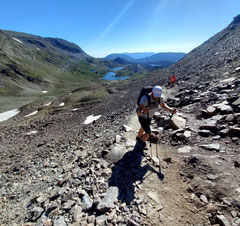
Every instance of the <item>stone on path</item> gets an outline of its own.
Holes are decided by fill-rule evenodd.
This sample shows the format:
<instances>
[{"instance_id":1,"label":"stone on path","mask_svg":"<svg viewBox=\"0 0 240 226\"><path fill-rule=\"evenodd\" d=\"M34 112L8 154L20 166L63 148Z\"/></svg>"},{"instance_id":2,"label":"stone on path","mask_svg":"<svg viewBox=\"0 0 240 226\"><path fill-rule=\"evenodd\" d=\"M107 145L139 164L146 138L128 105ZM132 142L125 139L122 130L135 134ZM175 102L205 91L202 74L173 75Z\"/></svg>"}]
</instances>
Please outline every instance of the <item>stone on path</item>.
<instances>
[{"instance_id":1,"label":"stone on path","mask_svg":"<svg viewBox=\"0 0 240 226\"><path fill-rule=\"evenodd\" d=\"M181 153L190 153L192 149L190 146L185 146L183 147L178 149L178 152Z\"/></svg>"},{"instance_id":2,"label":"stone on path","mask_svg":"<svg viewBox=\"0 0 240 226\"><path fill-rule=\"evenodd\" d=\"M60 216L59 218L53 221L53 226L67 226L66 222L63 216Z\"/></svg>"},{"instance_id":3,"label":"stone on path","mask_svg":"<svg viewBox=\"0 0 240 226\"><path fill-rule=\"evenodd\" d=\"M128 132L134 130L132 128L126 125L124 125L123 128L125 132Z\"/></svg>"},{"instance_id":4,"label":"stone on path","mask_svg":"<svg viewBox=\"0 0 240 226\"><path fill-rule=\"evenodd\" d=\"M232 226L230 224L227 220L224 215L217 215L217 219L220 224L224 226Z\"/></svg>"},{"instance_id":5,"label":"stone on path","mask_svg":"<svg viewBox=\"0 0 240 226\"><path fill-rule=\"evenodd\" d=\"M216 143L214 144L210 144L198 145L201 147L207 150L212 151L220 151L220 144Z\"/></svg>"},{"instance_id":6,"label":"stone on path","mask_svg":"<svg viewBox=\"0 0 240 226\"><path fill-rule=\"evenodd\" d=\"M114 163L118 161L123 157L126 152L126 150L125 146L119 144L115 144L113 148L111 150L106 156L107 159Z\"/></svg>"},{"instance_id":7,"label":"stone on path","mask_svg":"<svg viewBox=\"0 0 240 226\"><path fill-rule=\"evenodd\" d=\"M184 118L177 116L174 115L170 121L169 125L170 125L171 128L176 129L184 129L186 125L186 120Z\"/></svg>"},{"instance_id":8,"label":"stone on path","mask_svg":"<svg viewBox=\"0 0 240 226\"><path fill-rule=\"evenodd\" d=\"M208 174L207 177L209 180L214 180L218 178L220 176L212 174Z\"/></svg>"},{"instance_id":9,"label":"stone on path","mask_svg":"<svg viewBox=\"0 0 240 226\"><path fill-rule=\"evenodd\" d=\"M115 206L114 202L118 200L117 199L119 194L118 188L116 187L110 187L107 191L104 197L100 202L97 207L98 210L102 212L106 212L115 207Z\"/></svg>"},{"instance_id":10,"label":"stone on path","mask_svg":"<svg viewBox=\"0 0 240 226\"><path fill-rule=\"evenodd\" d=\"M208 202L208 200L206 196L205 195L201 195L200 197L201 201L207 204Z\"/></svg>"}]
</instances>

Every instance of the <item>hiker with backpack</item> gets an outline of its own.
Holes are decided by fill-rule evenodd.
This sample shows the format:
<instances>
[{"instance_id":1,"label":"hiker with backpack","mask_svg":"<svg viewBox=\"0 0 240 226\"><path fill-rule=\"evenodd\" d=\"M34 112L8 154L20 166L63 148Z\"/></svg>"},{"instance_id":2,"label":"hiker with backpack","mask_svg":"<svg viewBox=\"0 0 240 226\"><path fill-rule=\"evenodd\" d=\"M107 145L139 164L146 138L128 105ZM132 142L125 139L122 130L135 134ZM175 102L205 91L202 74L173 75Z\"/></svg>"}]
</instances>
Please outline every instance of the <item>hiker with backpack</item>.
<instances>
[{"instance_id":1,"label":"hiker with backpack","mask_svg":"<svg viewBox=\"0 0 240 226\"><path fill-rule=\"evenodd\" d=\"M146 142L150 136L151 130L150 126L151 122L151 120L155 112L157 111L159 106L165 110L169 111L173 114L175 114L176 110L171 108L164 103L162 96L162 88L159 86L155 86L153 87L145 87L142 89L138 98L137 105L138 103L137 113L138 117L141 127L136 138L137 142L140 142L145 149L146 145Z\"/></svg>"}]
</instances>

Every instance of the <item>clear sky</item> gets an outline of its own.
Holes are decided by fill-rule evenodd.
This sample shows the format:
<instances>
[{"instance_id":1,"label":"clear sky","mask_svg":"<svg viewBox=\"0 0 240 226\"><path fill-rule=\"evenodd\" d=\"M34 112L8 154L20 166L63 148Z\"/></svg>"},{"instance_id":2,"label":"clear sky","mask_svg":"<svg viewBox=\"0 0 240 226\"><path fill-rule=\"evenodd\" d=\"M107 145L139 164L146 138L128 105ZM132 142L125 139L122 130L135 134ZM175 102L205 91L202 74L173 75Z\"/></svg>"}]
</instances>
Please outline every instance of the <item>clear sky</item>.
<instances>
[{"instance_id":1,"label":"clear sky","mask_svg":"<svg viewBox=\"0 0 240 226\"><path fill-rule=\"evenodd\" d=\"M212 36L226 27L236 15L240 14L240 0L0 0L0 29L24 32L45 37L55 37L62 38L77 44L88 54L95 57L103 57L111 53L134 52L188 52L202 43Z\"/></svg>"}]
</instances>

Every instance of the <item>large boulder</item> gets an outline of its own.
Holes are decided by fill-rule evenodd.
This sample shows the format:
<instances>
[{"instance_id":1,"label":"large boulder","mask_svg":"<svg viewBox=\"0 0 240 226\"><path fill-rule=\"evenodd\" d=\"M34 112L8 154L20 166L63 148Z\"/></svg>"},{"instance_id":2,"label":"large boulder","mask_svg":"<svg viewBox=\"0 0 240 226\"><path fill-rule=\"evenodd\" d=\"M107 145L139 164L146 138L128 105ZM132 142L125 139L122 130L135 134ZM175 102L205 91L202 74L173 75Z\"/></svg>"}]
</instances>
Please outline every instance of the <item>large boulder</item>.
<instances>
[{"instance_id":1,"label":"large boulder","mask_svg":"<svg viewBox=\"0 0 240 226\"><path fill-rule=\"evenodd\" d=\"M125 147L125 146L119 144L115 144L108 154L106 156L107 159L114 163L120 160L124 155L127 151Z\"/></svg>"},{"instance_id":2,"label":"large boulder","mask_svg":"<svg viewBox=\"0 0 240 226\"><path fill-rule=\"evenodd\" d=\"M116 187L110 187L106 193L104 197L99 203L97 207L98 210L102 212L106 212L115 207L115 203L117 200L119 192L118 193L118 188Z\"/></svg>"},{"instance_id":3,"label":"large boulder","mask_svg":"<svg viewBox=\"0 0 240 226\"><path fill-rule=\"evenodd\" d=\"M184 129L186 126L186 120L183 118L179 116L174 115L171 120L170 119L169 125L171 128L176 130L177 129Z\"/></svg>"}]
</instances>

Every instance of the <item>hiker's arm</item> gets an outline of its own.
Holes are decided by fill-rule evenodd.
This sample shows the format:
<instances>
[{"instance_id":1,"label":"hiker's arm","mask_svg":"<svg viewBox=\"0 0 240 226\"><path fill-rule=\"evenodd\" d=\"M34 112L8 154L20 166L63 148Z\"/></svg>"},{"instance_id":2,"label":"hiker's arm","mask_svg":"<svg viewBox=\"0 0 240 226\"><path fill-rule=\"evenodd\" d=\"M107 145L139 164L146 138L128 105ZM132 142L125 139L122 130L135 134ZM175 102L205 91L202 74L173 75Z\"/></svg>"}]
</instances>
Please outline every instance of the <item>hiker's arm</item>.
<instances>
[{"instance_id":1,"label":"hiker's arm","mask_svg":"<svg viewBox=\"0 0 240 226\"><path fill-rule=\"evenodd\" d=\"M141 103L137 109L137 114L138 116L147 114L149 111L149 107L146 107L143 105Z\"/></svg>"},{"instance_id":2,"label":"hiker's arm","mask_svg":"<svg viewBox=\"0 0 240 226\"><path fill-rule=\"evenodd\" d=\"M173 109L168 106L168 105L163 102L164 103L160 103L160 107L164 109L165 110L169 111L173 114L177 113L176 112L176 109Z\"/></svg>"}]
</instances>

